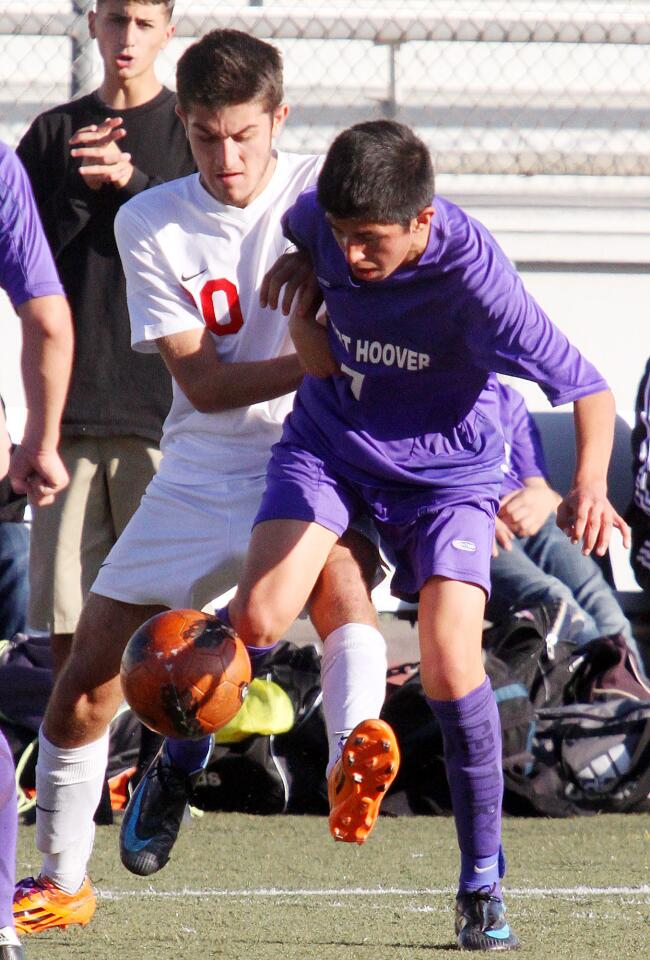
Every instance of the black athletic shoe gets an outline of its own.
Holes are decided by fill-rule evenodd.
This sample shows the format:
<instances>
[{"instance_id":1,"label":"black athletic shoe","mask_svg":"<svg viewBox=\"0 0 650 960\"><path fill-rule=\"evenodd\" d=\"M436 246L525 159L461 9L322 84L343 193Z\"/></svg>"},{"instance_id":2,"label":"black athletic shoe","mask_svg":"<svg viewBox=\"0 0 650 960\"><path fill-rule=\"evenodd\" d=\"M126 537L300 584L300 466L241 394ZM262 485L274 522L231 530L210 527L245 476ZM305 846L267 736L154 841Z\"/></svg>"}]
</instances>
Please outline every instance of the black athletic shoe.
<instances>
[{"instance_id":1,"label":"black athletic shoe","mask_svg":"<svg viewBox=\"0 0 650 960\"><path fill-rule=\"evenodd\" d=\"M456 899L456 915L455 928L459 949L470 950L513 950L519 947L519 940L511 930L505 916L505 907L501 899L492 895L493 887L485 887L473 892L459 893Z\"/></svg>"},{"instance_id":2,"label":"black athletic shoe","mask_svg":"<svg viewBox=\"0 0 650 960\"><path fill-rule=\"evenodd\" d=\"M176 771L170 762L163 744L134 791L125 810L120 832L120 854L122 862L129 871L140 876L148 876L162 869L168 861L179 832L194 782L203 770L189 776Z\"/></svg>"}]
</instances>

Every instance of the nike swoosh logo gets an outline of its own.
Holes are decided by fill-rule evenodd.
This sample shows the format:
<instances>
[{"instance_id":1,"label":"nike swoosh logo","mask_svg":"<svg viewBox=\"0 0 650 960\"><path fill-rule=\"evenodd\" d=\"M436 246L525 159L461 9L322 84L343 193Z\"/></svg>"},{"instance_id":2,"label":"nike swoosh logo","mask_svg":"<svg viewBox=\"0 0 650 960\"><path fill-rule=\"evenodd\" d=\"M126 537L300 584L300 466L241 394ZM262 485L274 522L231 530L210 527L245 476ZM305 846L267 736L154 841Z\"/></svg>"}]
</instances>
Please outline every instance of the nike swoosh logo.
<instances>
[{"instance_id":1,"label":"nike swoosh logo","mask_svg":"<svg viewBox=\"0 0 650 960\"><path fill-rule=\"evenodd\" d=\"M494 863L488 865L482 868L478 867L479 866L474 865L474 872L478 874L487 872L493 869L499 864L497 859Z\"/></svg>"},{"instance_id":2,"label":"nike swoosh logo","mask_svg":"<svg viewBox=\"0 0 650 960\"><path fill-rule=\"evenodd\" d=\"M502 940L507 940L510 936L510 929L507 923L503 928L490 930L486 930L485 933L489 936L495 939Z\"/></svg>"},{"instance_id":3,"label":"nike swoosh logo","mask_svg":"<svg viewBox=\"0 0 650 960\"><path fill-rule=\"evenodd\" d=\"M195 273L188 275L181 274L181 279L184 283L201 275L206 272L208 268L204 268Z\"/></svg>"},{"instance_id":4,"label":"nike swoosh logo","mask_svg":"<svg viewBox=\"0 0 650 960\"><path fill-rule=\"evenodd\" d=\"M139 818L140 810L144 794L144 789L132 797L129 805L128 814L123 822L123 839L124 845L130 852L140 852L149 842L151 838L140 839L136 833L136 825Z\"/></svg>"},{"instance_id":5,"label":"nike swoosh logo","mask_svg":"<svg viewBox=\"0 0 650 960\"><path fill-rule=\"evenodd\" d=\"M36 809L49 814L55 814L59 812L58 810L45 808L39 804L37 802L36 807Z\"/></svg>"}]
</instances>

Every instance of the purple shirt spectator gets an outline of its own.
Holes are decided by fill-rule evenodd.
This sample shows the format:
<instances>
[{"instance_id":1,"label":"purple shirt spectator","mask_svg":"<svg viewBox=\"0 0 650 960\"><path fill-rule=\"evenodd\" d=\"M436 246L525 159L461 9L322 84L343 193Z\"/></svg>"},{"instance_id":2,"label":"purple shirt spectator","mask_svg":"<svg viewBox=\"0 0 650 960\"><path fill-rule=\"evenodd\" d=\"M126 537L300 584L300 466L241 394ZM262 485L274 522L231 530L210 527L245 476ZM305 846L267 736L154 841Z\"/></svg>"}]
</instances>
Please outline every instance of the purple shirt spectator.
<instances>
[{"instance_id":1,"label":"purple shirt spectator","mask_svg":"<svg viewBox=\"0 0 650 960\"><path fill-rule=\"evenodd\" d=\"M19 159L8 146L0 142L0 285L4 289L15 307L33 298L64 293L56 268L44 234L27 175Z\"/></svg>"},{"instance_id":2,"label":"purple shirt spectator","mask_svg":"<svg viewBox=\"0 0 650 960\"><path fill-rule=\"evenodd\" d=\"M529 477L543 477L548 483L548 474L540 435L534 420L526 406L524 398L515 388L507 384L498 382L497 386L499 398L500 413L505 445L505 459L502 466L503 480L501 497L523 487L525 479Z\"/></svg>"}]
</instances>

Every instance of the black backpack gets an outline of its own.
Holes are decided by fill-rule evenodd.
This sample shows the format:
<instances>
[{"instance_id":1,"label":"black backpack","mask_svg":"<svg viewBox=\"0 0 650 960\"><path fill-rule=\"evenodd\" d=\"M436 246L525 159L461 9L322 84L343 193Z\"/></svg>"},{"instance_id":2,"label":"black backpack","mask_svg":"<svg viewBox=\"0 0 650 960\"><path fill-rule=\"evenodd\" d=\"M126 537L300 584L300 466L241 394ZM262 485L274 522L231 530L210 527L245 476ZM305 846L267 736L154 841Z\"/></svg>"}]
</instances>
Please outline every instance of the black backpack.
<instances>
[{"instance_id":1,"label":"black backpack","mask_svg":"<svg viewBox=\"0 0 650 960\"><path fill-rule=\"evenodd\" d=\"M583 814L637 812L650 812L650 701L641 702L625 697L612 697L605 701L585 704L577 703L538 710L536 716L536 735L533 747L534 765L528 777L509 781L508 789L518 797L521 813L561 817Z\"/></svg>"},{"instance_id":2,"label":"black backpack","mask_svg":"<svg viewBox=\"0 0 650 960\"><path fill-rule=\"evenodd\" d=\"M486 633L483 640L527 689L534 708L535 733L531 746L533 761L527 770L504 768L504 808L513 813L559 817L584 814L650 809L647 798L650 793L650 689L635 658L621 635L599 638L578 647L560 630L553 630L563 612L560 604L542 605L515 612Z\"/></svg>"},{"instance_id":3,"label":"black backpack","mask_svg":"<svg viewBox=\"0 0 650 960\"><path fill-rule=\"evenodd\" d=\"M647 798L650 791L650 691L622 636L601 638L579 648L570 640L570 626L558 604L541 605L510 613L505 620L484 632L484 662L495 694L503 732L504 811L512 814L563 817L579 814L649 809ZM415 665L409 665L409 679L400 687L391 687L382 715L395 729L403 756L398 776L382 807L386 812L439 814L451 811L440 730L426 702Z\"/></svg>"},{"instance_id":4,"label":"black backpack","mask_svg":"<svg viewBox=\"0 0 650 960\"><path fill-rule=\"evenodd\" d=\"M451 800L446 773L441 729L427 702L421 685L418 664L408 664L389 672L388 693L381 716L395 731L401 751L400 769L381 810L387 813L446 814L451 812ZM535 713L526 687L497 656L487 650L484 655L484 664L495 694L502 731L502 759L504 774L525 778L532 768L533 762L532 748L535 731ZM389 681L406 669L410 676L402 685L396 686Z\"/></svg>"},{"instance_id":5,"label":"black backpack","mask_svg":"<svg viewBox=\"0 0 650 960\"><path fill-rule=\"evenodd\" d=\"M239 742L216 744L208 765L196 784L191 801L192 805L204 810L241 811L254 814L305 813L323 814L328 812L325 772L328 752L326 731L322 710L322 695L320 683L320 657L314 645L300 647L286 641L277 646L256 670L257 678L272 680L287 693L293 706L294 724L286 733L271 735L252 735Z\"/></svg>"}]
</instances>

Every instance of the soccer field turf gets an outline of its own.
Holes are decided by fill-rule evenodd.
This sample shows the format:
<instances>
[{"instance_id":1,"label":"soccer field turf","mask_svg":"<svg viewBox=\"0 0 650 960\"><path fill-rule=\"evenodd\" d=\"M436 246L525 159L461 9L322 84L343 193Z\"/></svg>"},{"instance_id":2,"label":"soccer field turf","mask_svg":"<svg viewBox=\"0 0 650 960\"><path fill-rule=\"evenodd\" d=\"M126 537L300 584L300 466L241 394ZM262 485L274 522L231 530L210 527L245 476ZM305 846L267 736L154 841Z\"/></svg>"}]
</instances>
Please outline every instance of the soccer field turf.
<instances>
[{"instance_id":1,"label":"soccer field turf","mask_svg":"<svg viewBox=\"0 0 650 960\"><path fill-rule=\"evenodd\" d=\"M452 907L457 858L453 822L448 818L382 818L364 848L331 841L325 819L310 817L252 817L234 814L208 814L183 829L170 865L147 881L128 874L118 862L118 827L98 828L91 872L99 895L97 915L89 926L26 937L26 960L66 960L85 957L94 960L213 960L431 960L455 950ZM650 957L650 816L628 815L553 821L509 819L504 824L509 867L506 890L510 919L521 939L526 956L548 960L601 960ZM17 862L20 877L38 870L33 828L22 827Z\"/></svg>"}]
</instances>

